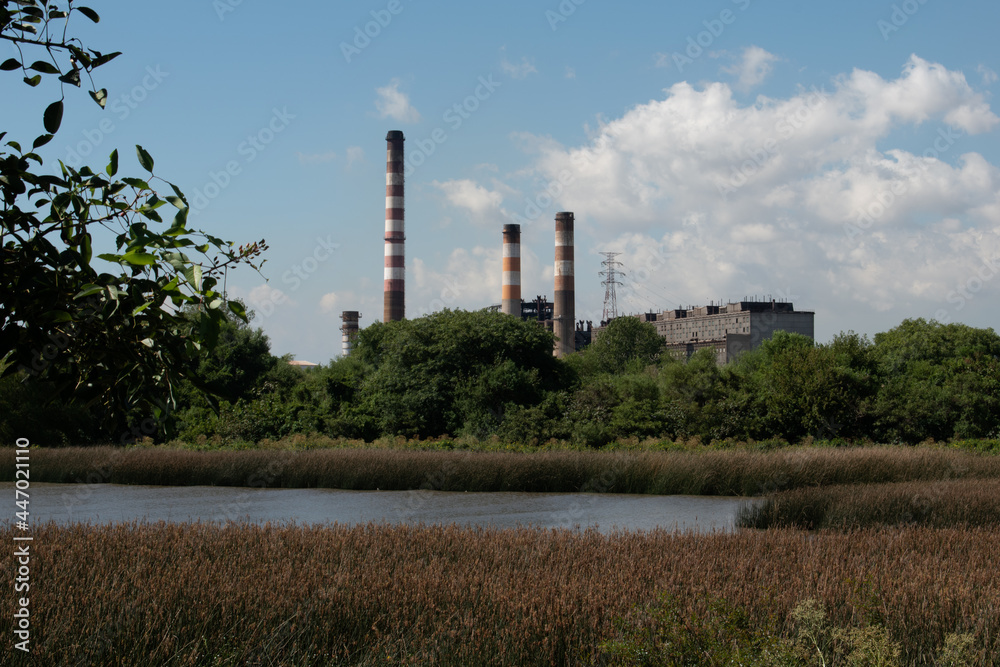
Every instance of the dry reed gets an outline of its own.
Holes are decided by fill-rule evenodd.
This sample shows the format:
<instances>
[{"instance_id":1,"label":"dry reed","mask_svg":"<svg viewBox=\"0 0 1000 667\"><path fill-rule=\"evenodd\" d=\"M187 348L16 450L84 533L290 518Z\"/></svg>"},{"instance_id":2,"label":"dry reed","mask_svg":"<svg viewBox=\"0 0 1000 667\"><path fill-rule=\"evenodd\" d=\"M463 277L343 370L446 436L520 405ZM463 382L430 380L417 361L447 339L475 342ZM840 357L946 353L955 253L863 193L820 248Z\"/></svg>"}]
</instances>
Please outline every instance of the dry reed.
<instances>
[{"instance_id":1,"label":"dry reed","mask_svg":"<svg viewBox=\"0 0 1000 667\"><path fill-rule=\"evenodd\" d=\"M128 449L96 447L86 448L35 449L31 451L32 481L65 483L76 482L171 485L264 486L274 487L405 490L423 488L452 491L572 492L586 489L623 493L718 495L760 495L780 490L841 484L1000 478L1000 457L930 447L790 448L772 451L714 450L699 452L582 452L558 451L523 453L349 449L302 451L251 450L198 452L158 447ZM13 449L0 449L0 481L13 481Z\"/></svg>"},{"instance_id":2,"label":"dry reed","mask_svg":"<svg viewBox=\"0 0 1000 667\"><path fill-rule=\"evenodd\" d=\"M935 527L1000 526L1000 480L955 480L801 488L776 494L756 504L742 508L738 520L739 526L758 528L781 527L850 529L873 526L924 525Z\"/></svg>"},{"instance_id":3,"label":"dry reed","mask_svg":"<svg viewBox=\"0 0 1000 667\"><path fill-rule=\"evenodd\" d=\"M983 665L995 665L1000 651L1000 581L994 568L998 529L892 529L810 533L774 530L712 535L676 534L661 531L604 536L594 532L472 529L372 525L345 527L160 524L148 525L38 527L34 530L31 601L34 665L379 664L492 665L575 665L589 662L601 640L613 634L613 620L652 600L660 590L678 596L687 611L703 611L706 598L718 596L748 611L759 626L790 633L789 611L804 598L821 599L836 626L884 625L894 640L902 643L906 665L928 664L948 632L973 632ZM0 631L9 638L14 601L7 595L0 602ZM2 642L1 664L29 664L11 652L11 641ZM14 566L11 549L0 553L0 568L10 572ZM0 539L11 545L11 529L4 528Z\"/></svg>"}]
</instances>

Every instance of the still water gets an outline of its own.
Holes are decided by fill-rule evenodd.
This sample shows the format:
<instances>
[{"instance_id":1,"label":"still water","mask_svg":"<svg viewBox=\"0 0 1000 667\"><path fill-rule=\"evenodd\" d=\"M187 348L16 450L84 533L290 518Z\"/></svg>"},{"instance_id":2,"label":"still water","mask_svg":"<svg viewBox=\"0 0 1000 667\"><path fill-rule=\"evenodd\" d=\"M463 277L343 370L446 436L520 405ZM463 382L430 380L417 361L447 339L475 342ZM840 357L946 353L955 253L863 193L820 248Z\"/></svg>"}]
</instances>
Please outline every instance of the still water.
<instances>
[{"instance_id":1,"label":"still water","mask_svg":"<svg viewBox=\"0 0 1000 667\"><path fill-rule=\"evenodd\" d=\"M134 521L196 522L203 521L295 522L299 524L388 522L410 524L450 524L499 527L534 526L545 528L593 528L605 533L617 530L639 531L660 528L705 532L733 530L739 505L752 501L745 498L689 496L646 496L615 494L498 493L465 493L426 491L351 491L324 489L264 489L229 487L173 487L102 484L54 484L33 483L30 487L31 523L50 521L110 524ZM14 498L14 483L0 483L0 494Z\"/></svg>"}]
</instances>

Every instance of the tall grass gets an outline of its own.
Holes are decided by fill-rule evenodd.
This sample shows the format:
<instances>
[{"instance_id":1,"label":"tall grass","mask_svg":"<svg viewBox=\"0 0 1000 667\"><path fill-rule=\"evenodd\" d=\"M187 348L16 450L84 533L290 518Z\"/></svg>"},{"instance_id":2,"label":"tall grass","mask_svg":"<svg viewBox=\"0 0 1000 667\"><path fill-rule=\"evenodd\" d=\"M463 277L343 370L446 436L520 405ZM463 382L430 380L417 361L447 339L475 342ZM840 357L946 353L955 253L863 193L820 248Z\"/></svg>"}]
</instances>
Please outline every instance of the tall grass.
<instances>
[{"instance_id":1,"label":"tall grass","mask_svg":"<svg viewBox=\"0 0 1000 667\"><path fill-rule=\"evenodd\" d=\"M737 526L757 528L783 527L848 529L875 526L923 525L937 527L980 526L1000 527L1000 479L982 480L953 480L933 482L910 482L802 488L775 494L758 503L741 508L737 521Z\"/></svg>"},{"instance_id":2,"label":"tall grass","mask_svg":"<svg viewBox=\"0 0 1000 667\"><path fill-rule=\"evenodd\" d=\"M422 451L379 449L339 449L302 451L264 450L198 452L157 447L131 448L94 447L31 450L31 481L64 483L83 482L165 485L194 485L403 490L423 488L450 491L598 492L711 495L758 495L801 487L843 484L1000 478L1000 457L980 455L965 451L929 447L791 448L770 451L732 450L661 452L546 451L533 454L490 452ZM0 449L0 481L13 481L13 449Z\"/></svg>"},{"instance_id":3,"label":"tall grass","mask_svg":"<svg viewBox=\"0 0 1000 667\"><path fill-rule=\"evenodd\" d=\"M603 536L595 532L474 529L372 525L319 527L182 524L40 527L34 531L31 589L32 663L11 649L12 595L0 598L0 664L199 665L275 664L290 665L584 665L598 662L598 646L615 633L614 618L625 618L663 593L674 597L682 614L705 614L710 600L722 599L747 611L755 625L790 633L790 613L802 599L819 599L836 627L880 625L902 646L905 665L929 664L949 633L972 633L983 666L999 664L1000 646L1000 577L996 577L995 556L1000 529L878 529L849 532L751 531L733 535L672 534L664 531ZM13 549L0 550L0 569L14 569ZM11 529L0 529L0 540L11 545Z\"/></svg>"}]
</instances>

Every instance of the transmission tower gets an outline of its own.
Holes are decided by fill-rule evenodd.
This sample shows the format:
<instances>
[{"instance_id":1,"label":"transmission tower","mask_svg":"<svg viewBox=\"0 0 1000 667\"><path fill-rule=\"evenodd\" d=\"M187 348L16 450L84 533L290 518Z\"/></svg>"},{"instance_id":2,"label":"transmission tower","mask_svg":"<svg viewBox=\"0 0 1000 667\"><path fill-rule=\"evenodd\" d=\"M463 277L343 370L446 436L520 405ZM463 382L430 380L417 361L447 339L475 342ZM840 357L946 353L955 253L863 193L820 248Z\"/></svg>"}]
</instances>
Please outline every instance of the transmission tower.
<instances>
[{"instance_id":1,"label":"transmission tower","mask_svg":"<svg viewBox=\"0 0 1000 667\"><path fill-rule=\"evenodd\" d=\"M603 252L602 254L605 258L601 265L607 268L599 274L606 277L602 283L606 288L604 304L603 321L609 321L618 317L615 286L624 284L617 279L626 275L616 267L622 267L622 263L614 259L622 253L616 252Z\"/></svg>"}]
</instances>

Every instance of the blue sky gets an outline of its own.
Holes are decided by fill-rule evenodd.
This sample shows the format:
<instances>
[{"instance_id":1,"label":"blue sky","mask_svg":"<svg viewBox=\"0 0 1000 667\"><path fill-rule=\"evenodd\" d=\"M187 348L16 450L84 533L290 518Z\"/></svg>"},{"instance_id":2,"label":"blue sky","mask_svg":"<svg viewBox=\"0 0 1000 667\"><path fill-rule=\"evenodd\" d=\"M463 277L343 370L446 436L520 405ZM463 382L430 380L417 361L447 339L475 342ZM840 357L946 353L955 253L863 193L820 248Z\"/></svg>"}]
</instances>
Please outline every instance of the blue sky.
<instances>
[{"instance_id":1,"label":"blue sky","mask_svg":"<svg viewBox=\"0 0 1000 667\"><path fill-rule=\"evenodd\" d=\"M265 238L270 246L262 277L247 269L229 276L229 292L250 302L276 353L322 363L340 354L339 312L360 309L364 326L382 317L385 134L399 128L407 137L407 316L412 317L444 307L477 308L500 302L501 225L522 223L524 297L552 293L554 214L566 210L577 214L577 317L600 319L603 302L599 251L620 251L628 277L618 296L621 309L635 312L760 295L793 299L797 308L815 311L818 341L847 330L873 334L911 316L996 328L1000 275L1000 120L992 106L1000 64L995 34L1000 8L994 1L818 2L727 0L694 3L574 1L479 3L407 0L279 5L233 0L164 3L91 3L104 17L99 25L74 24L90 47L124 54L95 74L111 101L103 112L81 91L70 91L66 118L43 157L100 166L114 147L131 157L138 142L155 157L157 174L178 184L199 209L191 225L239 243ZM1 78L4 128L28 140L41 132L40 113L57 92L52 87L29 90L12 74Z\"/></svg>"}]
</instances>

